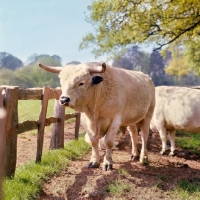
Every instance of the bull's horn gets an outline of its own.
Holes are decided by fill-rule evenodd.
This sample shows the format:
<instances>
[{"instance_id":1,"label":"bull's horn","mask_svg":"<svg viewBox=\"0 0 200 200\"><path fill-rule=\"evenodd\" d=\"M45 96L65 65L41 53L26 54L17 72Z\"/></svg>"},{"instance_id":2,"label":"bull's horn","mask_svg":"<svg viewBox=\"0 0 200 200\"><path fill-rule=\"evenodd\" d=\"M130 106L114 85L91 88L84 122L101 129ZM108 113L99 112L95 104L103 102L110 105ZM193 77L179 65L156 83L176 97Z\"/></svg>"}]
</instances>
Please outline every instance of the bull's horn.
<instances>
[{"instance_id":1,"label":"bull's horn","mask_svg":"<svg viewBox=\"0 0 200 200\"><path fill-rule=\"evenodd\" d=\"M102 66L94 67L90 67L89 70L90 73L104 73L106 70L106 64L104 63L102 63Z\"/></svg>"},{"instance_id":2,"label":"bull's horn","mask_svg":"<svg viewBox=\"0 0 200 200\"><path fill-rule=\"evenodd\" d=\"M38 63L39 67L40 67L46 71L53 73L58 73L58 74L62 71L63 67L55 67L47 66L41 63Z\"/></svg>"}]
</instances>

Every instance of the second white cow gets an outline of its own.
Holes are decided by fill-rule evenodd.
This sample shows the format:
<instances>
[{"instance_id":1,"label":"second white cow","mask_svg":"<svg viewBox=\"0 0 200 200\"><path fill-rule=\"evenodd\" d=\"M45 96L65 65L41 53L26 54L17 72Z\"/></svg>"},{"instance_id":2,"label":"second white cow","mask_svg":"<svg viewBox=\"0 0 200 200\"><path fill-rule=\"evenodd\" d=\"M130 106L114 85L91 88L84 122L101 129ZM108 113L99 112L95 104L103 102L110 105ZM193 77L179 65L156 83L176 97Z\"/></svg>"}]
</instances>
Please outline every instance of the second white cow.
<instances>
[{"instance_id":1,"label":"second white cow","mask_svg":"<svg viewBox=\"0 0 200 200\"><path fill-rule=\"evenodd\" d=\"M171 150L170 155L174 155L175 147L175 134L176 130L183 131L191 133L200 133L200 90L183 87L162 86L158 86L156 89L156 103L153 116L151 122L150 127L152 131L158 131L162 142L162 149L160 153L164 154L167 149L167 131L169 138L171 145Z\"/></svg>"}]
</instances>

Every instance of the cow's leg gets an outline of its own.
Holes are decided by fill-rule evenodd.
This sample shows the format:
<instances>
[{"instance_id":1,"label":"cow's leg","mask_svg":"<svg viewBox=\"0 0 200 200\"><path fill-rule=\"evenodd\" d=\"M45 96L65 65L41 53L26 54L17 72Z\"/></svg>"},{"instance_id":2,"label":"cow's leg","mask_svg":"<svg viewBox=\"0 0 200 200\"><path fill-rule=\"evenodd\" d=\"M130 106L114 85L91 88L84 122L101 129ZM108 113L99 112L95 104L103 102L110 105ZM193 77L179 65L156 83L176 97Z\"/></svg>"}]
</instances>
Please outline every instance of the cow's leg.
<instances>
[{"instance_id":1,"label":"cow's leg","mask_svg":"<svg viewBox=\"0 0 200 200\"><path fill-rule=\"evenodd\" d=\"M175 145L175 136L176 130L172 130L171 132L170 130L169 137L171 146L171 150L169 155L172 156L176 155L175 154L175 152L174 152L176 148Z\"/></svg>"},{"instance_id":2,"label":"cow's leg","mask_svg":"<svg viewBox=\"0 0 200 200\"><path fill-rule=\"evenodd\" d=\"M132 149L131 160L138 160L139 158L138 147L137 149L138 141L138 134L137 127L135 126L129 126L128 128L128 132L129 130L132 145Z\"/></svg>"},{"instance_id":3,"label":"cow's leg","mask_svg":"<svg viewBox=\"0 0 200 200\"><path fill-rule=\"evenodd\" d=\"M120 136L121 140L123 137L124 139L126 134L127 128L126 126L122 126L119 128L120 132Z\"/></svg>"},{"instance_id":4,"label":"cow's leg","mask_svg":"<svg viewBox=\"0 0 200 200\"><path fill-rule=\"evenodd\" d=\"M107 132L106 131L106 135L104 141L106 147L106 151L103 162L103 170L107 171L112 169L113 165L112 156L112 149L116 134L120 126L121 120L121 116L117 115L113 120Z\"/></svg>"},{"instance_id":5,"label":"cow's leg","mask_svg":"<svg viewBox=\"0 0 200 200\"><path fill-rule=\"evenodd\" d=\"M98 146L99 140L95 137L93 137L89 135L86 133L85 137L85 141L89 143L92 147L92 155L89 163L88 164L88 168L98 168L100 164L100 159L99 155Z\"/></svg>"},{"instance_id":6,"label":"cow's leg","mask_svg":"<svg viewBox=\"0 0 200 200\"><path fill-rule=\"evenodd\" d=\"M167 132L165 126L162 124L160 124L157 128L159 132L160 137L162 142L162 151L161 149L160 153L162 156L168 148L167 145Z\"/></svg>"},{"instance_id":7,"label":"cow's leg","mask_svg":"<svg viewBox=\"0 0 200 200\"><path fill-rule=\"evenodd\" d=\"M147 118L143 119L143 120L141 124L141 133L140 131L141 135L142 147L140 155L140 162L143 163L147 162L148 161L147 148L147 143L149 132L150 122L150 118Z\"/></svg>"}]
</instances>

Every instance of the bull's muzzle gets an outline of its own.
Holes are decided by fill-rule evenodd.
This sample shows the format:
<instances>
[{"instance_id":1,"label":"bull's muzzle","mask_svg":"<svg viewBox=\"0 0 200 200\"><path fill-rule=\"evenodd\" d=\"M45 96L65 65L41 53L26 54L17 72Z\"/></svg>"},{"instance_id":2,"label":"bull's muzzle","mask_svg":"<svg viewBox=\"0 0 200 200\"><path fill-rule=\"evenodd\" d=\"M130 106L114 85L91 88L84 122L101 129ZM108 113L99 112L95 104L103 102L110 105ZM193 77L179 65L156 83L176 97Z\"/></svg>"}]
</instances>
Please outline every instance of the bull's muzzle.
<instances>
[{"instance_id":1,"label":"bull's muzzle","mask_svg":"<svg viewBox=\"0 0 200 200\"><path fill-rule=\"evenodd\" d=\"M58 99L60 100L60 104L63 106L69 106L70 98L65 96L62 96Z\"/></svg>"}]
</instances>

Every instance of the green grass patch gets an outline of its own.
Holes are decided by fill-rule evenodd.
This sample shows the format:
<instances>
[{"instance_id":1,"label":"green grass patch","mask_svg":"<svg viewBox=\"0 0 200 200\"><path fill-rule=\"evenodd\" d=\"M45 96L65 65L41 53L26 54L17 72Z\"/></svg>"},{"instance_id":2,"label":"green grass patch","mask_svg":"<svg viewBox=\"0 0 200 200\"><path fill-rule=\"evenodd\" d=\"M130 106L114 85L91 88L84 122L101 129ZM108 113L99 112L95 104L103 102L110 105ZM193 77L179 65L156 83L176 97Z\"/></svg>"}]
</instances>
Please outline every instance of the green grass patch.
<instances>
[{"instance_id":1,"label":"green grass patch","mask_svg":"<svg viewBox=\"0 0 200 200\"><path fill-rule=\"evenodd\" d=\"M193 134L185 133L181 133L180 136L179 136L176 138L176 142L177 146L178 146L184 149L191 151L196 154L200 154L200 134Z\"/></svg>"},{"instance_id":2,"label":"green grass patch","mask_svg":"<svg viewBox=\"0 0 200 200\"><path fill-rule=\"evenodd\" d=\"M188 180L189 179L184 179L178 182L177 181L177 185L175 189L175 194L177 195L178 199L183 200L187 199L188 200L199 200L200 198L200 178L195 178Z\"/></svg>"},{"instance_id":3,"label":"green grass patch","mask_svg":"<svg viewBox=\"0 0 200 200\"><path fill-rule=\"evenodd\" d=\"M74 140L66 143L64 149L54 150L47 151L43 154L41 163L37 163L37 164L33 161L29 162L26 164L16 169L16 171L14 179L5 178L3 184L4 200L20 200L36 198L40 191L41 191L43 182L48 179L54 174L59 172L63 169L65 169L70 161L79 158L85 154L90 150L90 145L85 142L83 135L78 141Z\"/></svg>"},{"instance_id":4,"label":"green grass patch","mask_svg":"<svg viewBox=\"0 0 200 200\"><path fill-rule=\"evenodd\" d=\"M126 177L130 176L129 175L129 174L125 169L121 168L122 169L118 169L118 174L123 175Z\"/></svg>"},{"instance_id":5,"label":"green grass patch","mask_svg":"<svg viewBox=\"0 0 200 200\"><path fill-rule=\"evenodd\" d=\"M117 170L118 178L115 180L111 180L107 186L106 185L105 191L110 193L114 196L121 196L123 193L130 192L130 188L131 190L129 183L128 184L128 179L125 179L121 177L126 177L126 178L130 175L129 174L126 170L122 168L122 169Z\"/></svg>"},{"instance_id":6,"label":"green grass patch","mask_svg":"<svg viewBox=\"0 0 200 200\"><path fill-rule=\"evenodd\" d=\"M126 183L126 180L121 180L120 179L110 182L106 188L106 191L111 193L112 195L117 196L121 195L125 192L129 192L130 191L130 187L127 181Z\"/></svg>"},{"instance_id":7,"label":"green grass patch","mask_svg":"<svg viewBox=\"0 0 200 200\"><path fill-rule=\"evenodd\" d=\"M163 174L159 174L158 176L157 174L157 178L162 181L167 181L168 177L167 176Z\"/></svg>"}]
</instances>

